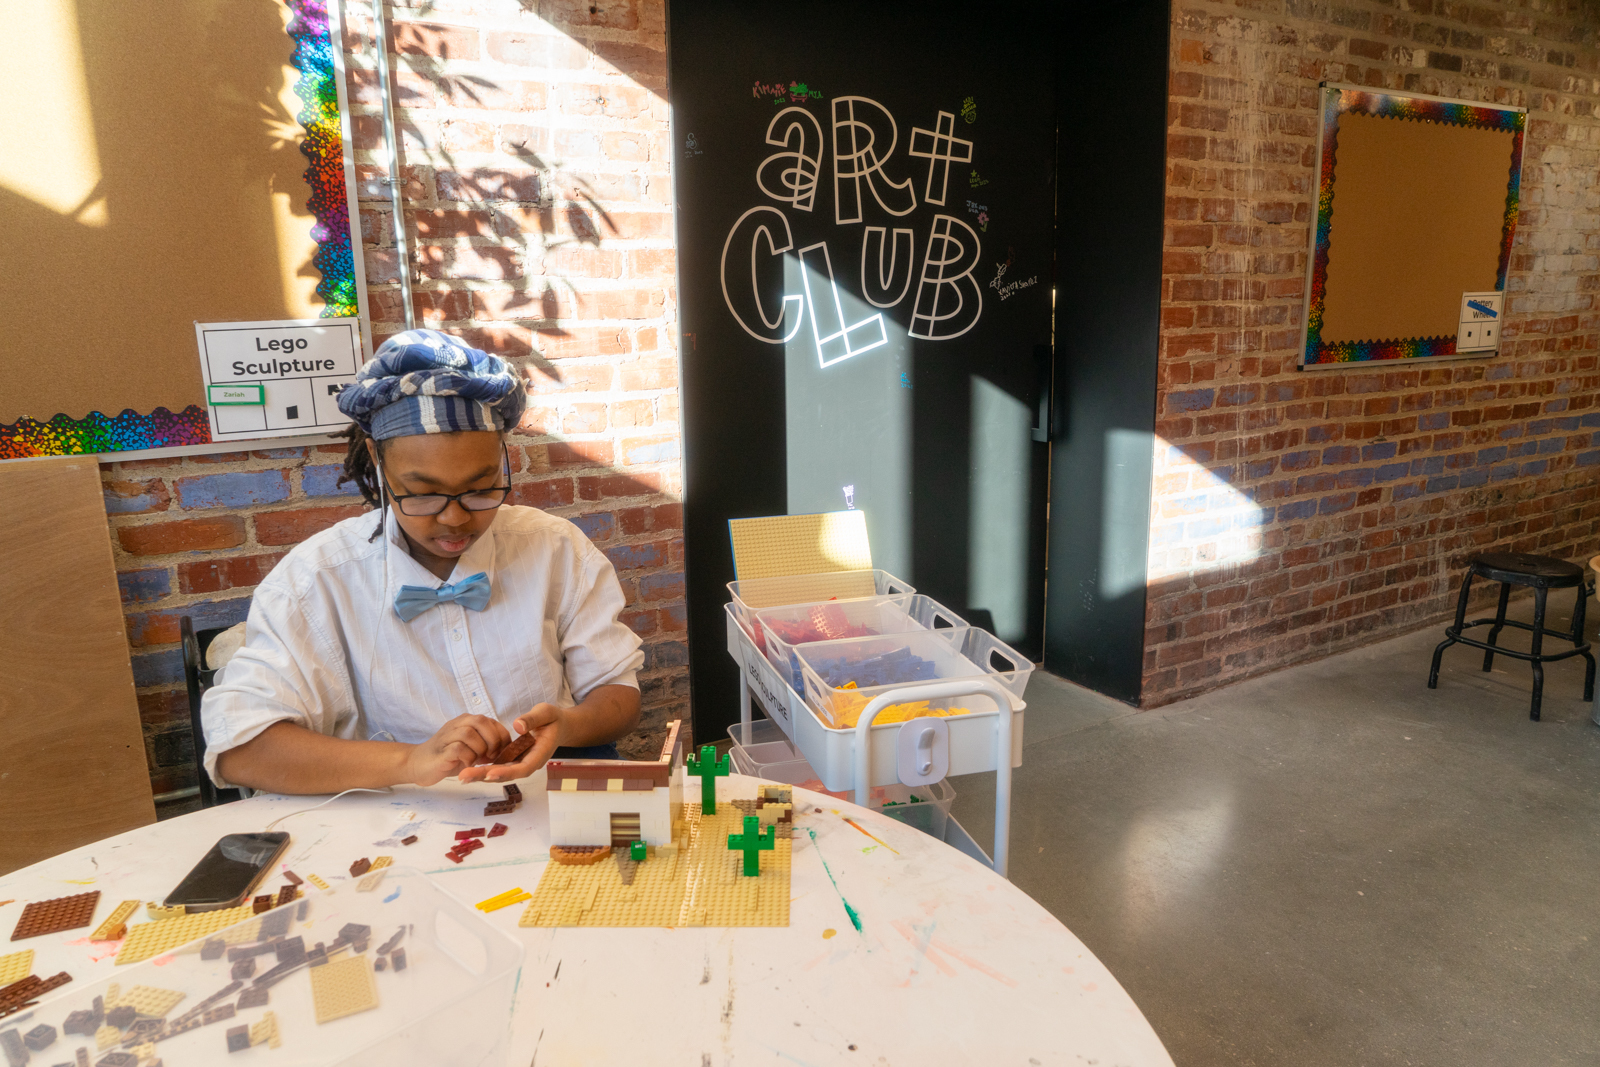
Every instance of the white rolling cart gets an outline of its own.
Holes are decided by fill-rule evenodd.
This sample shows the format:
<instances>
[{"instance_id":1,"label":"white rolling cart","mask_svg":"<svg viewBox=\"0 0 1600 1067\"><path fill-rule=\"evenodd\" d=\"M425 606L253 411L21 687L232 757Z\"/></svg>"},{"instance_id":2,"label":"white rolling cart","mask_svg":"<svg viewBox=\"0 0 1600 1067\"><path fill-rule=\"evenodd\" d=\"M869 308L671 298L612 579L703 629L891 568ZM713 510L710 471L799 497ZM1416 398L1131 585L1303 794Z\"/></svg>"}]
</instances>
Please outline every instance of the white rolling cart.
<instances>
[{"instance_id":1,"label":"white rolling cart","mask_svg":"<svg viewBox=\"0 0 1600 1067\"><path fill-rule=\"evenodd\" d=\"M855 803L865 805L872 787L898 784L919 785L940 781L946 776L996 771L995 846L992 860L952 817L946 821L945 841L1004 876L1007 871L1012 768L1021 764L1024 701L990 676L919 683L879 693L865 706L854 728L836 729L824 723L798 692L780 675L740 623L734 602L726 606L729 653L741 667L740 709L743 744L750 744L753 696L811 766L826 789L837 792L853 787ZM896 703L968 696L983 697L993 708L951 717L928 717L897 724L873 725L882 709Z\"/></svg>"}]
</instances>

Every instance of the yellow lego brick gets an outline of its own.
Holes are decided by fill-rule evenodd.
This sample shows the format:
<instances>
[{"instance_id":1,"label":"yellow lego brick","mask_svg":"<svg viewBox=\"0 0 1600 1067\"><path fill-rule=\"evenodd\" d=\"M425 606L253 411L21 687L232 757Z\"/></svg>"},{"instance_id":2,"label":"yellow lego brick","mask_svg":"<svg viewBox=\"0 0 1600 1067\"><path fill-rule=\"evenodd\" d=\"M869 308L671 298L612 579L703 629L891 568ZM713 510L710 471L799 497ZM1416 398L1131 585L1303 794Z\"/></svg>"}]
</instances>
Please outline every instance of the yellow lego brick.
<instances>
[{"instance_id":1,"label":"yellow lego brick","mask_svg":"<svg viewBox=\"0 0 1600 1067\"><path fill-rule=\"evenodd\" d=\"M129 1050L137 1059L140 1065L153 1064L157 1058L155 1042L146 1042L133 1047Z\"/></svg>"},{"instance_id":2,"label":"yellow lego brick","mask_svg":"<svg viewBox=\"0 0 1600 1067\"><path fill-rule=\"evenodd\" d=\"M181 917L188 914L184 905L167 906L153 902L147 902L146 907L148 917L152 920L161 920Z\"/></svg>"},{"instance_id":3,"label":"yellow lego brick","mask_svg":"<svg viewBox=\"0 0 1600 1067\"><path fill-rule=\"evenodd\" d=\"M377 1007L379 1002L371 968L366 955L360 955L309 969L310 973L316 1020L320 1024Z\"/></svg>"},{"instance_id":4,"label":"yellow lego brick","mask_svg":"<svg viewBox=\"0 0 1600 1067\"><path fill-rule=\"evenodd\" d=\"M258 1022L251 1025L249 1030L250 1044L253 1046L265 1043L271 1048L278 1048L281 1044L281 1037L275 1015L272 1011L266 1011Z\"/></svg>"},{"instance_id":5,"label":"yellow lego brick","mask_svg":"<svg viewBox=\"0 0 1600 1067\"><path fill-rule=\"evenodd\" d=\"M329 885L315 873L307 875L307 880L317 888L325 891L329 889Z\"/></svg>"},{"instance_id":6,"label":"yellow lego brick","mask_svg":"<svg viewBox=\"0 0 1600 1067\"><path fill-rule=\"evenodd\" d=\"M90 941L118 940L125 935L127 921L138 907L140 902L135 899L122 901L114 910L90 936Z\"/></svg>"},{"instance_id":7,"label":"yellow lego brick","mask_svg":"<svg viewBox=\"0 0 1600 1067\"><path fill-rule=\"evenodd\" d=\"M391 866L393 862L393 856L378 856L372 862L369 871Z\"/></svg>"},{"instance_id":8,"label":"yellow lego brick","mask_svg":"<svg viewBox=\"0 0 1600 1067\"><path fill-rule=\"evenodd\" d=\"M357 884L355 889L359 892L370 892L382 882L387 872L380 869L365 875Z\"/></svg>"},{"instance_id":9,"label":"yellow lego brick","mask_svg":"<svg viewBox=\"0 0 1600 1067\"><path fill-rule=\"evenodd\" d=\"M107 1007L122 1006L132 1006L140 1015L155 1018L163 1018L186 996L185 992L155 988L148 986L136 986L113 1000L109 996L106 1001Z\"/></svg>"},{"instance_id":10,"label":"yellow lego brick","mask_svg":"<svg viewBox=\"0 0 1600 1067\"><path fill-rule=\"evenodd\" d=\"M729 524L736 574L740 580L817 574L845 571L871 571L872 562L864 511L848 511L822 514L778 516L731 520Z\"/></svg>"},{"instance_id":11,"label":"yellow lego brick","mask_svg":"<svg viewBox=\"0 0 1600 1067\"><path fill-rule=\"evenodd\" d=\"M531 899L532 895L519 887L477 903L475 907L479 910L486 912L492 912L513 904Z\"/></svg>"},{"instance_id":12,"label":"yellow lego brick","mask_svg":"<svg viewBox=\"0 0 1600 1067\"><path fill-rule=\"evenodd\" d=\"M97 1029L95 1035L98 1050L103 1051L116 1045L121 1042L121 1031L117 1028L108 1024L104 1024Z\"/></svg>"},{"instance_id":13,"label":"yellow lego brick","mask_svg":"<svg viewBox=\"0 0 1600 1067\"><path fill-rule=\"evenodd\" d=\"M35 950L29 949L19 952L0 956L0 987L6 986L25 978L31 974Z\"/></svg>"},{"instance_id":14,"label":"yellow lego brick","mask_svg":"<svg viewBox=\"0 0 1600 1067\"><path fill-rule=\"evenodd\" d=\"M116 965L136 963L246 920L254 914L250 904L235 908L196 913L135 926L131 928L116 957ZM254 936L256 924L248 924L222 939L232 943Z\"/></svg>"}]
</instances>

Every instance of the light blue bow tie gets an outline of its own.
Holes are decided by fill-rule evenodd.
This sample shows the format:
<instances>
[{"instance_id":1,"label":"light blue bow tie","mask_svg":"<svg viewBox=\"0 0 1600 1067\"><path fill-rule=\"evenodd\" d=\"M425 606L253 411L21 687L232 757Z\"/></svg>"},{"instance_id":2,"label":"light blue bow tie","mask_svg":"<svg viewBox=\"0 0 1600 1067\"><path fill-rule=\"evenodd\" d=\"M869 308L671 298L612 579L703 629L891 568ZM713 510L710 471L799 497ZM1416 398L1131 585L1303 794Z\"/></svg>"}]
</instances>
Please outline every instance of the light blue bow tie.
<instances>
[{"instance_id":1,"label":"light blue bow tie","mask_svg":"<svg viewBox=\"0 0 1600 1067\"><path fill-rule=\"evenodd\" d=\"M454 602L469 610L482 611L488 605L491 594L490 582L486 573L480 572L454 583L447 583L437 588L408 585L402 586L394 601L394 609L403 621L408 621L442 602Z\"/></svg>"}]
</instances>

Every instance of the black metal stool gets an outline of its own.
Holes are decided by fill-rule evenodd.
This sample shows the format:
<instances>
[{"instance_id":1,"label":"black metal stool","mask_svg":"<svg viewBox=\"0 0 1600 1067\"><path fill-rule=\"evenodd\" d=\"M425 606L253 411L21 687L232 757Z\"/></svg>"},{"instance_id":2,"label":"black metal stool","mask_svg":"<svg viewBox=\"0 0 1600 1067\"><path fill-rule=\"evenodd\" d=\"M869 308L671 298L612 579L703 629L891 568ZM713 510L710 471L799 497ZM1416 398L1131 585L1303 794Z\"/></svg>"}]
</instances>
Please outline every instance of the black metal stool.
<instances>
[{"instance_id":1,"label":"black metal stool","mask_svg":"<svg viewBox=\"0 0 1600 1067\"><path fill-rule=\"evenodd\" d=\"M1532 721L1540 718L1544 663L1582 655L1587 662L1583 700L1592 701L1596 666L1589 644L1583 642L1587 590L1584 568L1553 557L1513 553L1490 553L1473 558L1463 579L1454 624L1446 629L1446 640L1435 649L1427 687L1436 689L1443 652L1455 642L1485 650L1482 671L1490 671L1495 654L1507 655L1533 663ZM1496 617L1465 622L1471 584L1474 576L1502 583ZM1544 629L1547 595L1551 589L1578 588L1570 634ZM1532 587L1536 601L1533 624L1505 619L1509 596L1512 586ZM1497 647L1496 642L1501 631L1506 625L1532 632L1531 651L1526 653ZM1542 652L1542 638L1546 635L1572 641L1574 649L1549 655ZM1462 636L1462 630L1481 625L1493 625L1486 643Z\"/></svg>"}]
</instances>

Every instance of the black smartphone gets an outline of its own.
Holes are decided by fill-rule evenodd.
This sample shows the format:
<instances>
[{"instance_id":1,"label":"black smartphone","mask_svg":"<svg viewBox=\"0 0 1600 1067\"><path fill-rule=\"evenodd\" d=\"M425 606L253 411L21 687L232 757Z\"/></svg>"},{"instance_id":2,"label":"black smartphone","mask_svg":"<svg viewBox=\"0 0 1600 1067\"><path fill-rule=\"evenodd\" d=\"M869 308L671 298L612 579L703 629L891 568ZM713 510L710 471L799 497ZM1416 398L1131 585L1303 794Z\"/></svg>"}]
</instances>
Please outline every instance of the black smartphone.
<instances>
[{"instance_id":1,"label":"black smartphone","mask_svg":"<svg viewBox=\"0 0 1600 1067\"><path fill-rule=\"evenodd\" d=\"M217 842L165 899L165 906L183 905L190 913L240 906L287 847L291 836L285 832L258 832L227 835Z\"/></svg>"}]
</instances>

